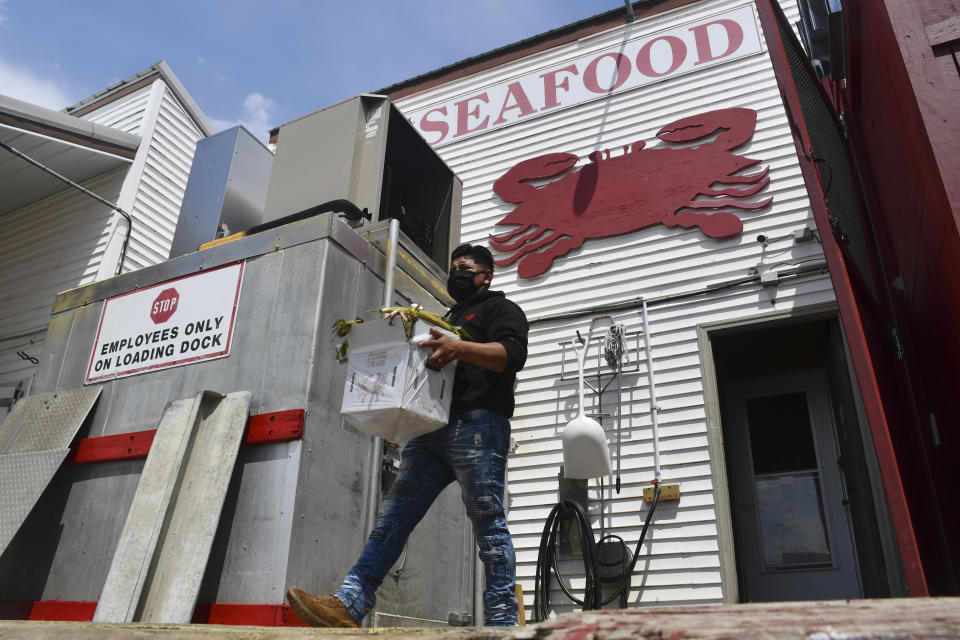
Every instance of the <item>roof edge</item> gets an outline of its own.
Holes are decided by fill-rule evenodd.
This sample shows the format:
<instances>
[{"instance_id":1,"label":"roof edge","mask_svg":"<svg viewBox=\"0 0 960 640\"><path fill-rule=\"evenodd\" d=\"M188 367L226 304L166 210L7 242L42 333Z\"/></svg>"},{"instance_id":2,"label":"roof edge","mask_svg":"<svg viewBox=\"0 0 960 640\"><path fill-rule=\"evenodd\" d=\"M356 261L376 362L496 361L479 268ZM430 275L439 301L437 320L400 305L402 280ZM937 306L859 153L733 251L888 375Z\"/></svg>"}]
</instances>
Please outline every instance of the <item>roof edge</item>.
<instances>
[{"instance_id":1,"label":"roof edge","mask_svg":"<svg viewBox=\"0 0 960 640\"><path fill-rule=\"evenodd\" d=\"M172 89L184 107L195 120L203 132L206 137L218 132L212 123L203 112L187 90L165 61L161 60L155 66L159 71L160 74Z\"/></svg>"},{"instance_id":2,"label":"roof edge","mask_svg":"<svg viewBox=\"0 0 960 640\"><path fill-rule=\"evenodd\" d=\"M135 152L139 146L141 139L138 135L126 132L57 111L0 94L0 121L13 126L21 127L56 138L63 139L82 144L88 140L87 146L98 149L115 148L120 155L130 155L124 151Z\"/></svg>"},{"instance_id":3,"label":"roof edge","mask_svg":"<svg viewBox=\"0 0 960 640\"><path fill-rule=\"evenodd\" d=\"M170 67L163 59L144 70L110 86L62 110L68 115L83 115L111 101L129 92L132 87L146 85L150 78L155 75L159 76L171 89L184 108L197 124L206 137L216 132L215 128Z\"/></svg>"},{"instance_id":4,"label":"roof edge","mask_svg":"<svg viewBox=\"0 0 960 640\"><path fill-rule=\"evenodd\" d=\"M375 92L388 95L393 101L403 98L455 79L478 73L539 52L604 31L629 22L624 6L598 14L462 60L391 85ZM695 2L696 0L639 0L631 3L637 20Z\"/></svg>"}]
</instances>

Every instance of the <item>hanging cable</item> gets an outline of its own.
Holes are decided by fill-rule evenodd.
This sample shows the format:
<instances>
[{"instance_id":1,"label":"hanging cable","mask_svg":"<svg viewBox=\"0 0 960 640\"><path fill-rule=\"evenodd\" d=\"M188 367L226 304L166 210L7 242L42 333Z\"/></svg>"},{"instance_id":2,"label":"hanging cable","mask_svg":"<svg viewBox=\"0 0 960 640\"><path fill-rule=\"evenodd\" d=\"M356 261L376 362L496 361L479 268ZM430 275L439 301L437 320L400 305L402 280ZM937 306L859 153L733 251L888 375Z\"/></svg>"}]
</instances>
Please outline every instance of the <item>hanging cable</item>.
<instances>
[{"instance_id":1,"label":"hanging cable","mask_svg":"<svg viewBox=\"0 0 960 640\"><path fill-rule=\"evenodd\" d=\"M617 421L616 452L617 464L615 482L615 490L618 495L621 490L621 436L622 432L621 415L622 381L622 367L625 348L625 330L623 325L614 323L608 329L604 339L604 356L608 365L615 369L617 381Z\"/></svg>"},{"instance_id":2,"label":"hanging cable","mask_svg":"<svg viewBox=\"0 0 960 640\"><path fill-rule=\"evenodd\" d=\"M115 275L120 274L132 231L132 217L118 206L76 183L23 153L0 140L0 146L11 153L88 196L111 208L127 220L127 231L123 243Z\"/></svg>"},{"instance_id":3,"label":"hanging cable","mask_svg":"<svg viewBox=\"0 0 960 640\"><path fill-rule=\"evenodd\" d=\"M547 519L541 539L535 577L534 610L535 621L543 621L549 617L551 572L556 576L558 585L567 597L585 610L597 609L602 595L601 586L596 575L596 563L594 555L596 547L593 531L582 507L574 501L564 500L553 507ZM565 585L557 563L556 544L561 518L568 513L572 515L577 523L586 580L583 600L577 598Z\"/></svg>"},{"instance_id":4,"label":"hanging cable","mask_svg":"<svg viewBox=\"0 0 960 640\"><path fill-rule=\"evenodd\" d=\"M613 593L605 599L601 596L604 582L600 578L597 554L599 543L595 542L594 533L583 508L574 501L563 499L551 510L542 534L536 567L534 594L534 620L538 622L546 620L550 613L550 598L551 576L555 576L557 584L566 596L584 610L598 609L620 597L621 607L626 608L632 575L640 555L641 550L660 496L659 483L655 483L654 495L631 560L619 579L606 582L617 585ZM566 587L557 562L557 536L562 518L571 513L577 524L586 580L583 599L578 598ZM623 540L619 536L609 535L600 540Z\"/></svg>"}]
</instances>

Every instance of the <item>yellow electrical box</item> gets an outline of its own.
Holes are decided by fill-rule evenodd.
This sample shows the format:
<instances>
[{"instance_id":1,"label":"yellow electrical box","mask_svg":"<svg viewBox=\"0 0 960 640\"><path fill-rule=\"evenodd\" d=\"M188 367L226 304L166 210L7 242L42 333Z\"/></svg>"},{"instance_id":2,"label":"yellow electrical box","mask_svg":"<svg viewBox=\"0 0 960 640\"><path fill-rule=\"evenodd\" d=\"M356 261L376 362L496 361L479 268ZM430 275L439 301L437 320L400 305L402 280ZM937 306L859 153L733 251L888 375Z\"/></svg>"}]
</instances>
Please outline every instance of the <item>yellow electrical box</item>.
<instances>
[{"instance_id":1,"label":"yellow electrical box","mask_svg":"<svg viewBox=\"0 0 960 640\"><path fill-rule=\"evenodd\" d=\"M659 501L666 501L679 500L680 497L679 484L660 484L660 492ZM652 503L654 498L655 488L651 486L643 489L643 498L645 503Z\"/></svg>"}]
</instances>

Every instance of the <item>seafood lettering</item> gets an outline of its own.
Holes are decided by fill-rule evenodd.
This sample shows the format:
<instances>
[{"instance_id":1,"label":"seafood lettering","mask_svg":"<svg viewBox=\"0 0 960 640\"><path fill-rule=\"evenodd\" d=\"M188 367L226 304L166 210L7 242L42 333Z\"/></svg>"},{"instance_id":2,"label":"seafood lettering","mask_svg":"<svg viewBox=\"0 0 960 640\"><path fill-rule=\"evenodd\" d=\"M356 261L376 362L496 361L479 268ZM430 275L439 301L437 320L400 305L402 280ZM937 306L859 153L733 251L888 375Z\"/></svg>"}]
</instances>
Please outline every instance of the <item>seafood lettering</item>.
<instances>
[{"instance_id":1,"label":"seafood lettering","mask_svg":"<svg viewBox=\"0 0 960 640\"><path fill-rule=\"evenodd\" d=\"M557 110L673 78L682 74L700 71L733 59L761 53L764 48L757 26L756 9L750 6L740 6L662 29L640 23L624 28L623 39L614 46L540 68L535 65L519 74L497 79L405 113L413 125L418 128L429 144L439 146L552 113Z\"/></svg>"}]
</instances>

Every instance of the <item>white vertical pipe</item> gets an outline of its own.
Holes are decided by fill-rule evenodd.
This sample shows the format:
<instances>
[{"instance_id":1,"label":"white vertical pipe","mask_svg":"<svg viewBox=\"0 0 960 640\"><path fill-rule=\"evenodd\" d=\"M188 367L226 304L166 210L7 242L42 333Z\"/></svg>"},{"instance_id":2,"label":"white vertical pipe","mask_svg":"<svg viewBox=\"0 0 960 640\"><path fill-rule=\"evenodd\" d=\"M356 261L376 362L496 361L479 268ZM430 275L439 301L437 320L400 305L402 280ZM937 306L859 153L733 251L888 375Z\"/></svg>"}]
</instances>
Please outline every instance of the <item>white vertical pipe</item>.
<instances>
[{"instance_id":1,"label":"white vertical pipe","mask_svg":"<svg viewBox=\"0 0 960 640\"><path fill-rule=\"evenodd\" d=\"M659 407L657 401L652 349L648 322L647 303L645 298L642 298L642 320L648 373L650 404L650 411L652 426L654 460L655 472L655 480L658 484L661 478L659 447L658 418Z\"/></svg>"},{"instance_id":2,"label":"white vertical pipe","mask_svg":"<svg viewBox=\"0 0 960 640\"><path fill-rule=\"evenodd\" d=\"M369 537L374 527L380 504L379 497L381 486L381 471L383 452L383 438L375 437L372 443L369 461L368 478L368 488L364 534L364 540ZM382 306L386 307L393 306L394 274L396 266L399 237L399 221L392 217L389 221L388 237ZM366 627L376 627L376 616L372 609L366 619Z\"/></svg>"}]
</instances>

